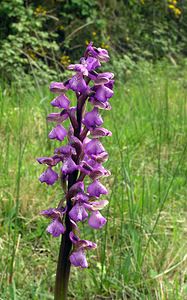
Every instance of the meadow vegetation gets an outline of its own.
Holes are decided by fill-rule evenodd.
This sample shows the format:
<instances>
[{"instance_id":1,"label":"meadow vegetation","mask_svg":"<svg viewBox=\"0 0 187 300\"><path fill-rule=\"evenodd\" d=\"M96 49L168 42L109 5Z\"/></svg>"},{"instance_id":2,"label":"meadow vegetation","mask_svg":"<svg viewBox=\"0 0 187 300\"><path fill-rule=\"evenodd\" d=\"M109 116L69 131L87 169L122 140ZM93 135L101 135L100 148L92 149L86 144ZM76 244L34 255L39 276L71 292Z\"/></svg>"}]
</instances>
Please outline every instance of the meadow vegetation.
<instances>
[{"instance_id":1,"label":"meadow vegetation","mask_svg":"<svg viewBox=\"0 0 187 300\"><path fill-rule=\"evenodd\" d=\"M103 181L110 191L109 204L104 213L108 220L103 230L96 232L83 225L81 229L83 237L97 242L98 248L89 254L90 268L83 270L71 269L69 299L84 300L91 299L173 300L187 300L187 272L186 236L187 226L186 216L187 150L187 75L185 68L161 62L155 65L148 63L141 64L130 74L127 82L123 81L116 83L115 94L111 102L112 106L111 114L103 112L105 127L112 131L114 135L105 141L110 158L106 165L113 175ZM0 220L0 266L1 272L0 283L1 289L0 300L42 300L53 299L53 292L59 241L46 233L47 220L38 215L41 210L47 207L54 207L63 196L60 186L48 187L39 183L38 178L43 169L37 164L35 157L51 154L55 141L49 141L47 137L51 127L45 120L46 114L51 111L49 103L52 98L47 86L33 86L23 87L20 81L11 85L1 84L0 97Z\"/></svg>"}]
</instances>

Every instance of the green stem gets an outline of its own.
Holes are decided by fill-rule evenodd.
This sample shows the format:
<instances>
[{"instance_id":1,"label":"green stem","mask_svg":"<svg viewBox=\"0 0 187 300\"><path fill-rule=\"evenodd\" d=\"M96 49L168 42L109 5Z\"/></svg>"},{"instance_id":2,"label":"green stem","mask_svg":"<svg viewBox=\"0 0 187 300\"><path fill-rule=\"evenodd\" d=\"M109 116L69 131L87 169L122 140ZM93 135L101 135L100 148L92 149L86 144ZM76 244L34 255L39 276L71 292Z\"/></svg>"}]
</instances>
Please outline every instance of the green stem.
<instances>
[{"instance_id":1,"label":"green stem","mask_svg":"<svg viewBox=\"0 0 187 300\"><path fill-rule=\"evenodd\" d=\"M65 221L66 229L65 233L62 237L59 253L57 268L56 274L55 293L54 300L66 300L67 298L68 286L70 273L70 269L71 265L69 259L70 252L72 247L72 243L69 237L69 234L72 230L72 223L70 222L69 215L69 211L71 210L72 206L71 199L67 199L67 209ZM77 176L77 171L76 171L69 176L68 185L68 189L76 182Z\"/></svg>"},{"instance_id":2,"label":"green stem","mask_svg":"<svg viewBox=\"0 0 187 300\"><path fill-rule=\"evenodd\" d=\"M57 300L66 300L67 298L68 285L70 272L70 266L69 255L71 250L72 244L69 238L69 233L71 230L71 224L69 224L69 228L62 237L59 254L57 269L56 276L55 292L55 296L54 299ZM68 221L67 219L68 223L70 223L69 219Z\"/></svg>"}]
</instances>

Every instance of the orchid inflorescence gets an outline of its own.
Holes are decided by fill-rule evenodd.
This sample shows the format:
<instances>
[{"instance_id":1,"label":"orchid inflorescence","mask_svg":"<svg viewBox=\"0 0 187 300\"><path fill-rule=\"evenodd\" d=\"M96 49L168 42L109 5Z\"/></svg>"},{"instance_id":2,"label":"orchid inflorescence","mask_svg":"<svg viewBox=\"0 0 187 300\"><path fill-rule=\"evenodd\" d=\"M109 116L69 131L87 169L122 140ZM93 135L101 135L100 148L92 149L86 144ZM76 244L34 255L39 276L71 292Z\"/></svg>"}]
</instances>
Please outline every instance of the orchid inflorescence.
<instances>
[{"instance_id":1,"label":"orchid inflorescence","mask_svg":"<svg viewBox=\"0 0 187 300\"><path fill-rule=\"evenodd\" d=\"M100 182L100 178L104 176L109 176L110 172L101 165L108 159L108 155L99 139L106 136L111 136L112 132L102 127L103 119L99 113L99 109L111 110L109 100L113 95L114 74L109 72L101 73L94 71L100 67L102 62L106 62L110 59L107 50L95 47L90 42L79 64L70 64L67 69L77 72L71 78L63 83L59 82L52 82L50 86L50 91L58 95L50 104L62 112L52 113L47 116L48 122L56 122L56 125L49 134L49 138L62 142L66 137L68 142L66 145L56 148L52 157L42 157L37 159L40 164L45 164L48 166L39 179L42 183L44 182L48 185L52 185L60 178L62 187L65 193L66 206L61 200L57 208L50 208L41 212L42 215L52 220L46 230L56 238L69 230L68 235L73 246L73 250L69 258L72 265L84 268L88 266L84 250L96 248L96 244L87 240L82 240L78 237L79 233L77 222L88 220L89 226L95 229L100 229L105 225L106 219L101 215L100 210L108 204L108 200L99 200L99 197L108 193L104 185ZM70 107L70 101L66 95L67 90L75 91L77 101L77 106ZM86 101L90 102L93 107L91 111L85 113ZM84 182L86 176L92 180L85 190ZM69 119L70 125L68 130L62 126L62 123ZM58 164L62 165L60 171L60 177L54 168Z\"/></svg>"}]
</instances>

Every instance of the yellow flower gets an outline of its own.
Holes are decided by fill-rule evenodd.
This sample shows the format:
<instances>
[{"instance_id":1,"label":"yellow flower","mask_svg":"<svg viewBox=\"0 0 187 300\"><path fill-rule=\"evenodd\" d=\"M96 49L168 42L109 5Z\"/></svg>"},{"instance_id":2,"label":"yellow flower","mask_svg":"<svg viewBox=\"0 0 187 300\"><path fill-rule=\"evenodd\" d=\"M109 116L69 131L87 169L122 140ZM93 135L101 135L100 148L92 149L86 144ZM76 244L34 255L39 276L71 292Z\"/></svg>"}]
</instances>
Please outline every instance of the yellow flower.
<instances>
[{"instance_id":1,"label":"yellow flower","mask_svg":"<svg viewBox=\"0 0 187 300\"><path fill-rule=\"evenodd\" d=\"M35 13L34 11L35 15L46 15L47 11L40 5L35 9Z\"/></svg>"},{"instance_id":2,"label":"yellow flower","mask_svg":"<svg viewBox=\"0 0 187 300\"><path fill-rule=\"evenodd\" d=\"M176 16L179 16L181 14L181 10L177 8L175 8L175 12L174 10Z\"/></svg>"},{"instance_id":3,"label":"yellow flower","mask_svg":"<svg viewBox=\"0 0 187 300\"><path fill-rule=\"evenodd\" d=\"M87 40L85 40L85 44L88 45L89 45L89 41Z\"/></svg>"},{"instance_id":4,"label":"yellow flower","mask_svg":"<svg viewBox=\"0 0 187 300\"><path fill-rule=\"evenodd\" d=\"M98 34L96 32L92 32L92 35L95 36Z\"/></svg>"},{"instance_id":5,"label":"yellow flower","mask_svg":"<svg viewBox=\"0 0 187 300\"><path fill-rule=\"evenodd\" d=\"M168 5L168 7L172 10L176 9L174 8L176 7L172 4Z\"/></svg>"},{"instance_id":6,"label":"yellow flower","mask_svg":"<svg viewBox=\"0 0 187 300\"><path fill-rule=\"evenodd\" d=\"M145 4L145 0L140 0L141 4L145 5L143 4Z\"/></svg>"},{"instance_id":7,"label":"yellow flower","mask_svg":"<svg viewBox=\"0 0 187 300\"><path fill-rule=\"evenodd\" d=\"M108 49L109 47L109 45L108 45L103 42L101 44L101 48L103 48Z\"/></svg>"},{"instance_id":8,"label":"yellow flower","mask_svg":"<svg viewBox=\"0 0 187 300\"><path fill-rule=\"evenodd\" d=\"M69 65L71 61L69 56L67 55L63 55L62 57L61 55L60 61L62 65L66 67L67 66Z\"/></svg>"}]
</instances>

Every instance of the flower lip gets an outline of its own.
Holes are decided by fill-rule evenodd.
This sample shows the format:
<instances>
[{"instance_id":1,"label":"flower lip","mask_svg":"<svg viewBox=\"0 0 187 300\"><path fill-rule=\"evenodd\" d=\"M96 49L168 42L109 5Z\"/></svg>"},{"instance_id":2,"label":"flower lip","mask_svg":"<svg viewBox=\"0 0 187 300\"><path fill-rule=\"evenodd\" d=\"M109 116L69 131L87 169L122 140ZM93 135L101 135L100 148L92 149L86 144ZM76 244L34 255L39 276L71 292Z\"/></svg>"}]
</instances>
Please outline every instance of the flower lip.
<instances>
[{"instance_id":1,"label":"flower lip","mask_svg":"<svg viewBox=\"0 0 187 300\"><path fill-rule=\"evenodd\" d=\"M67 98L65 94L62 94L60 95L54 99L51 103L52 106L60 108L68 109L70 104L70 100Z\"/></svg>"},{"instance_id":2,"label":"flower lip","mask_svg":"<svg viewBox=\"0 0 187 300\"><path fill-rule=\"evenodd\" d=\"M99 229L103 227L106 223L106 219L103 217L99 211L93 211L88 221L88 223L91 227L95 229Z\"/></svg>"},{"instance_id":3,"label":"flower lip","mask_svg":"<svg viewBox=\"0 0 187 300\"><path fill-rule=\"evenodd\" d=\"M62 223L58 219L54 219L48 226L46 230L49 233L54 237L58 237L62 234L64 234L65 230L65 229Z\"/></svg>"},{"instance_id":4,"label":"flower lip","mask_svg":"<svg viewBox=\"0 0 187 300\"><path fill-rule=\"evenodd\" d=\"M83 77L83 74L79 72L71 78L68 85L69 85L70 89L71 89L76 92L84 93L87 89L87 85Z\"/></svg>"},{"instance_id":5,"label":"flower lip","mask_svg":"<svg viewBox=\"0 0 187 300\"><path fill-rule=\"evenodd\" d=\"M40 177L39 178L40 182L44 183L44 182L48 185L53 185L58 179L58 174L54 171L53 171L51 167L48 167L48 169L42 173Z\"/></svg>"},{"instance_id":6,"label":"flower lip","mask_svg":"<svg viewBox=\"0 0 187 300\"><path fill-rule=\"evenodd\" d=\"M87 191L88 192L90 196L99 197L103 194L104 195L108 193L107 189L97 180L95 180L88 186Z\"/></svg>"},{"instance_id":7,"label":"flower lip","mask_svg":"<svg viewBox=\"0 0 187 300\"><path fill-rule=\"evenodd\" d=\"M81 250L75 251L70 255L70 261L73 266L83 268L87 268L88 266L88 265L84 251L80 249Z\"/></svg>"},{"instance_id":8,"label":"flower lip","mask_svg":"<svg viewBox=\"0 0 187 300\"><path fill-rule=\"evenodd\" d=\"M65 176L72 173L77 170L78 170L78 164L77 166L71 157L67 157L64 161L62 168L61 167L62 174L66 175Z\"/></svg>"},{"instance_id":9,"label":"flower lip","mask_svg":"<svg viewBox=\"0 0 187 300\"><path fill-rule=\"evenodd\" d=\"M69 213L69 217L74 221L76 222L83 221L88 217L88 214L84 206L84 204L80 203L77 202L70 211Z\"/></svg>"},{"instance_id":10,"label":"flower lip","mask_svg":"<svg viewBox=\"0 0 187 300\"><path fill-rule=\"evenodd\" d=\"M88 129L93 128L94 128L103 124L103 120L101 116L99 115L98 108L94 107L92 111L86 113L84 118L82 122Z\"/></svg>"},{"instance_id":11,"label":"flower lip","mask_svg":"<svg viewBox=\"0 0 187 300\"><path fill-rule=\"evenodd\" d=\"M60 124L58 125L54 128L52 130L49 134L50 135L48 135L50 139L56 139L60 141L63 141L67 134L67 132L65 128L61 125Z\"/></svg>"}]
</instances>

